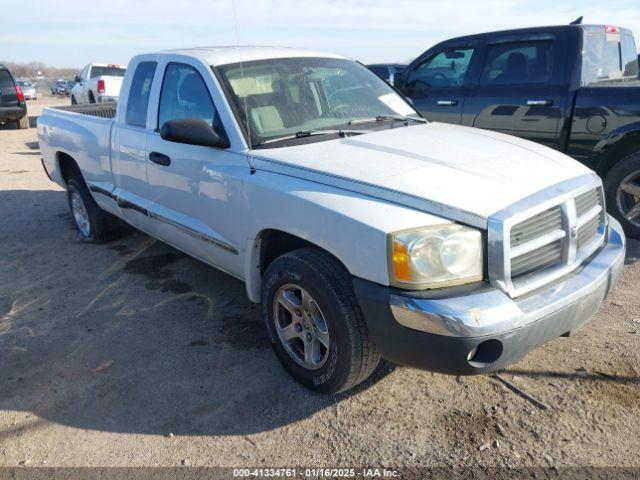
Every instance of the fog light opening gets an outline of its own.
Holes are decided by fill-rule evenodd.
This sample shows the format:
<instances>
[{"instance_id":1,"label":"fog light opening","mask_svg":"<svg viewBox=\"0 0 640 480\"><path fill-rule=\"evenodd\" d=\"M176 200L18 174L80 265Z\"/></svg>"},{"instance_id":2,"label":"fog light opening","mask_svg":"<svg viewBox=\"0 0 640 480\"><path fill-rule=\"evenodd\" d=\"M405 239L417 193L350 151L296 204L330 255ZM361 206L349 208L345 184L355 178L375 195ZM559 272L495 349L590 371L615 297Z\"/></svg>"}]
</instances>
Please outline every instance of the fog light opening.
<instances>
[{"instance_id":1,"label":"fog light opening","mask_svg":"<svg viewBox=\"0 0 640 480\"><path fill-rule=\"evenodd\" d=\"M499 359L503 351L503 344L498 340L494 339L490 339L479 344L470 351L467 357L467 360L470 365L477 368L483 368L487 367Z\"/></svg>"}]
</instances>

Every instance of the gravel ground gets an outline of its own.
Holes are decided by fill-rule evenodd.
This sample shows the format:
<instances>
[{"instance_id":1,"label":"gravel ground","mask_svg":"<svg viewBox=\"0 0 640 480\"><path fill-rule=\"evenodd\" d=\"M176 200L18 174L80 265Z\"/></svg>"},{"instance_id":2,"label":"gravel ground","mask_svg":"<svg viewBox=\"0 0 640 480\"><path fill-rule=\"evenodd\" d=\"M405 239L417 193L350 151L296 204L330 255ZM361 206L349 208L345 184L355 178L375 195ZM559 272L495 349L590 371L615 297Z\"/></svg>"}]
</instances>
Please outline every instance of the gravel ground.
<instances>
[{"instance_id":1,"label":"gravel ground","mask_svg":"<svg viewBox=\"0 0 640 480\"><path fill-rule=\"evenodd\" d=\"M102 247L81 243L75 235L64 192L47 180L41 166L35 130L0 130L0 441L0 466L266 466L540 466L640 466L640 265L640 242L630 242L624 276L594 319L574 337L557 339L531 353L501 375L549 407L543 410L488 376L456 378L385 364L362 389L336 397L320 396L298 386L286 375L266 342L256 306L247 301L242 283L138 232ZM46 97L30 104L32 124L43 105L69 102Z\"/></svg>"}]
</instances>

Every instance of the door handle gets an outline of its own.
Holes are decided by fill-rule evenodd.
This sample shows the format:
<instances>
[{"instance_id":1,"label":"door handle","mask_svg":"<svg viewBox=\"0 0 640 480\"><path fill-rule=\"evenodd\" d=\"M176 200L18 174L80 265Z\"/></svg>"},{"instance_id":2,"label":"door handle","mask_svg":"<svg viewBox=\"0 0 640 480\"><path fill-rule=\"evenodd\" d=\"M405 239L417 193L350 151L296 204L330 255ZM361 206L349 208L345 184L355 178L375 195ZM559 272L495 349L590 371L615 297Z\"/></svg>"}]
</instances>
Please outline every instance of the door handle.
<instances>
[{"instance_id":1,"label":"door handle","mask_svg":"<svg viewBox=\"0 0 640 480\"><path fill-rule=\"evenodd\" d=\"M170 157L164 154L156 152L151 152L149 155L149 160L159 165L164 166L169 166L171 162L171 161Z\"/></svg>"},{"instance_id":2,"label":"door handle","mask_svg":"<svg viewBox=\"0 0 640 480\"><path fill-rule=\"evenodd\" d=\"M458 103L458 101L456 100L438 100L437 103L438 106L456 106Z\"/></svg>"},{"instance_id":3,"label":"door handle","mask_svg":"<svg viewBox=\"0 0 640 480\"><path fill-rule=\"evenodd\" d=\"M552 106L553 104L553 100L527 100L526 104L528 105L526 106Z\"/></svg>"}]
</instances>

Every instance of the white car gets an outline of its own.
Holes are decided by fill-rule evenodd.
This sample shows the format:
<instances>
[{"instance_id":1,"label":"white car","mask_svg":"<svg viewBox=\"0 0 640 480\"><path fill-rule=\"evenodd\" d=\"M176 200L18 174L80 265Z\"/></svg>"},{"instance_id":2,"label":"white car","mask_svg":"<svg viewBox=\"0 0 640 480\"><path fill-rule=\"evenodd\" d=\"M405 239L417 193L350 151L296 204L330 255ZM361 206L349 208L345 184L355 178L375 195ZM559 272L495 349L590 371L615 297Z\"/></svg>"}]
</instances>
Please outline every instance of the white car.
<instances>
[{"instance_id":1,"label":"white car","mask_svg":"<svg viewBox=\"0 0 640 480\"><path fill-rule=\"evenodd\" d=\"M383 357L397 363L454 375L492 372L520 359L527 351L557 337L573 333L594 314L617 279L623 264L626 243L620 225L605 213L601 180L583 165L552 149L500 133L424 121L392 88L359 63L337 55L278 48L250 47L177 50L136 56L129 64L118 106L46 108L38 121L38 135L46 171L52 180L67 189L70 206L81 240L98 243L117 237L121 220L245 282L249 300L260 303L267 335L284 366L300 383L324 393L347 390L367 378Z\"/></svg>"},{"instance_id":2,"label":"white car","mask_svg":"<svg viewBox=\"0 0 640 480\"><path fill-rule=\"evenodd\" d=\"M101 64L93 63L85 66L80 73L75 79L76 83L73 87L70 95L72 104L100 103L111 102L117 102L119 97L122 81L126 71L126 67L113 64Z\"/></svg>"}]
</instances>

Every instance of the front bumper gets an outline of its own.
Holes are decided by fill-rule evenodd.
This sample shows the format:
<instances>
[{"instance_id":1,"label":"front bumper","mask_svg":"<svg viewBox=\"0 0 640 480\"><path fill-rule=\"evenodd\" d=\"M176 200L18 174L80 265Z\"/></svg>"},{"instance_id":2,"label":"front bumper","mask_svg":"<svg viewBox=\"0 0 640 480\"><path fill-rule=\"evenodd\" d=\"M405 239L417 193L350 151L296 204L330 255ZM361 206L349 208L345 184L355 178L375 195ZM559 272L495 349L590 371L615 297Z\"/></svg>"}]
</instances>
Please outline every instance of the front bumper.
<instances>
[{"instance_id":1,"label":"front bumper","mask_svg":"<svg viewBox=\"0 0 640 480\"><path fill-rule=\"evenodd\" d=\"M513 299L501 291L486 284L420 292L409 292L392 289L358 279L354 280L354 288L374 341L384 358L393 362L448 374L463 375L486 373L500 369L519 360L530 350L559 336L570 335L593 316L617 280L624 264L625 241L622 229L617 221L610 217L606 243L583 266L566 277L531 294Z\"/></svg>"}]
</instances>

